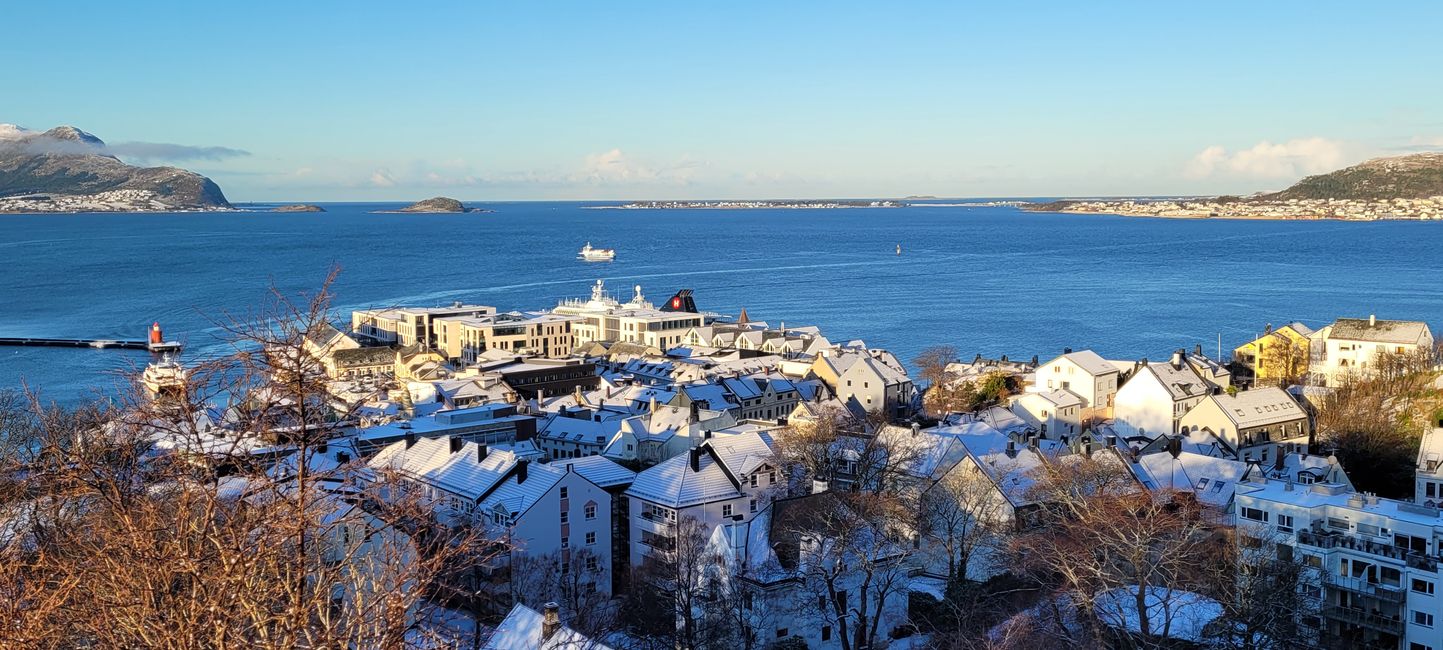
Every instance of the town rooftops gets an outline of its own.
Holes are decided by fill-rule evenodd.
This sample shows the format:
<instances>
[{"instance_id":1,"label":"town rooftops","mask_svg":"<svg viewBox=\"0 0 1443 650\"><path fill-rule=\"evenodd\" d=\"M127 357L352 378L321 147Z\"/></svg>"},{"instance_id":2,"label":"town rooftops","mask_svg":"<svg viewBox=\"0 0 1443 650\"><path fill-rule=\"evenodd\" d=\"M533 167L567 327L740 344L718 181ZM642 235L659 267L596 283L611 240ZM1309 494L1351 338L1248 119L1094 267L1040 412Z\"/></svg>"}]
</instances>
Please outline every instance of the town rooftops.
<instances>
[{"instance_id":1,"label":"town rooftops","mask_svg":"<svg viewBox=\"0 0 1443 650\"><path fill-rule=\"evenodd\" d=\"M1334 339L1397 344L1417 344L1432 336L1426 323L1419 321L1397 321L1391 320L1340 318L1332 324L1328 337Z\"/></svg>"},{"instance_id":2,"label":"town rooftops","mask_svg":"<svg viewBox=\"0 0 1443 650\"><path fill-rule=\"evenodd\" d=\"M630 485L636 477L636 473L602 456L585 456L576 458L553 461L552 465L569 468L597 486L605 489L623 485Z\"/></svg>"},{"instance_id":3,"label":"town rooftops","mask_svg":"<svg viewBox=\"0 0 1443 650\"><path fill-rule=\"evenodd\" d=\"M1235 460L1207 456L1182 450L1175 459L1172 454L1167 452L1143 455L1137 459L1137 463L1147 474L1151 481L1155 489L1191 492L1201 504L1223 509L1232 501L1238 486L1248 471L1247 463Z\"/></svg>"}]
</instances>

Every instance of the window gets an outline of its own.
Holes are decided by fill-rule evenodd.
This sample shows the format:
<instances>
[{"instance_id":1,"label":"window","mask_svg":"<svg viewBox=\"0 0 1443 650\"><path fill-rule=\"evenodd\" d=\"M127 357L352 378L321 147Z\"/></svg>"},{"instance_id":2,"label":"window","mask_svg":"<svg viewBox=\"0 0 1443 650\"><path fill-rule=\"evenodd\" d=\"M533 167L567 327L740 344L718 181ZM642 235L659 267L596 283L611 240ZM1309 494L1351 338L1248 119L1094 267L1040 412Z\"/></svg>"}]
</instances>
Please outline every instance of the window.
<instances>
[{"instance_id":1,"label":"window","mask_svg":"<svg viewBox=\"0 0 1443 650\"><path fill-rule=\"evenodd\" d=\"M598 567L598 561L595 556L591 556L586 559L586 564L587 570L593 572L597 571Z\"/></svg>"},{"instance_id":2,"label":"window","mask_svg":"<svg viewBox=\"0 0 1443 650\"><path fill-rule=\"evenodd\" d=\"M563 536L560 540L560 545L562 549L569 548L569 536Z\"/></svg>"},{"instance_id":3,"label":"window","mask_svg":"<svg viewBox=\"0 0 1443 650\"><path fill-rule=\"evenodd\" d=\"M1210 480L1209 478L1201 478L1198 483L1197 488L1200 491L1205 490Z\"/></svg>"},{"instance_id":4,"label":"window","mask_svg":"<svg viewBox=\"0 0 1443 650\"><path fill-rule=\"evenodd\" d=\"M821 641L829 641L831 638L831 634L832 628L829 626L823 626L821 634Z\"/></svg>"},{"instance_id":5,"label":"window","mask_svg":"<svg viewBox=\"0 0 1443 650\"><path fill-rule=\"evenodd\" d=\"M1426 627L1433 627L1434 622L1434 618L1432 614L1414 610L1412 613L1412 622L1415 624Z\"/></svg>"},{"instance_id":6,"label":"window","mask_svg":"<svg viewBox=\"0 0 1443 650\"><path fill-rule=\"evenodd\" d=\"M587 504L584 509L584 515L586 520L591 520L595 519L597 509L595 504Z\"/></svg>"},{"instance_id":7,"label":"window","mask_svg":"<svg viewBox=\"0 0 1443 650\"><path fill-rule=\"evenodd\" d=\"M596 542L596 532L587 532L585 535L585 543L588 545L594 545Z\"/></svg>"},{"instance_id":8,"label":"window","mask_svg":"<svg viewBox=\"0 0 1443 650\"><path fill-rule=\"evenodd\" d=\"M1242 517L1253 521L1264 522L1268 522L1268 512L1258 509L1249 507L1242 508Z\"/></svg>"},{"instance_id":9,"label":"window","mask_svg":"<svg viewBox=\"0 0 1443 650\"><path fill-rule=\"evenodd\" d=\"M758 503L756 499L751 499L749 502L749 512L753 513L757 512Z\"/></svg>"},{"instance_id":10,"label":"window","mask_svg":"<svg viewBox=\"0 0 1443 650\"><path fill-rule=\"evenodd\" d=\"M1292 532L1294 529L1294 521L1292 516L1280 514L1277 519L1277 526L1280 532Z\"/></svg>"},{"instance_id":11,"label":"window","mask_svg":"<svg viewBox=\"0 0 1443 650\"><path fill-rule=\"evenodd\" d=\"M757 488L759 483L759 475L754 474L750 476L749 481L750 487Z\"/></svg>"},{"instance_id":12,"label":"window","mask_svg":"<svg viewBox=\"0 0 1443 650\"><path fill-rule=\"evenodd\" d=\"M724 504L722 508L722 513L723 517L731 517L733 514L733 508L731 504Z\"/></svg>"},{"instance_id":13,"label":"window","mask_svg":"<svg viewBox=\"0 0 1443 650\"><path fill-rule=\"evenodd\" d=\"M1415 642L1410 642L1409 650L1434 650L1429 646Z\"/></svg>"},{"instance_id":14,"label":"window","mask_svg":"<svg viewBox=\"0 0 1443 650\"><path fill-rule=\"evenodd\" d=\"M560 499L568 499L568 487L560 487Z\"/></svg>"},{"instance_id":15,"label":"window","mask_svg":"<svg viewBox=\"0 0 1443 650\"><path fill-rule=\"evenodd\" d=\"M788 628L776 628L776 637L780 639L788 636Z\"/></svg>"},{"instance_id":16,"label":"window","mask_svg":"<svg viewBox=\"0 0 1443 650\"><path fill-rule=\"evenodd\" d=\"M565 524L569 524L569 512L564 510L560 512L560 523Z\"/></svg>"},{"instance_id":17,"label":"window","mask_svg":"<svg viewBox=\"0 0 1443 650\"><path fill-rule=\"evenodd\" d=\"M1411 591L1431 595L1435 593L1435 583L1425 580L1414 578L1411 582Z\"/></svg>"}]
</instances>

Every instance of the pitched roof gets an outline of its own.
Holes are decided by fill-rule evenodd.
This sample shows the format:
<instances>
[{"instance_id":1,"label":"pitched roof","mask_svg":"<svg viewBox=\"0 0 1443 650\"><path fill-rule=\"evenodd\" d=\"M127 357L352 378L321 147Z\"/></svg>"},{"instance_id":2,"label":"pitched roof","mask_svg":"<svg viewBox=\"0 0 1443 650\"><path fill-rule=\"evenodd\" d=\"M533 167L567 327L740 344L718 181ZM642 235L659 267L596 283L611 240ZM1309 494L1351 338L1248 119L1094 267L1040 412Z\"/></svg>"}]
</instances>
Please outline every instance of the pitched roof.
<instances>
[{"instance_id":1,"label":"pitched roof","mask_svg":"<svg viewBox=\"0 0 1443 650\"><path fill-rule=\"evenodd\" d=\"M1239 429L1292 421L1307 418L1305 414L1294 399L1285 391L1276 387L1264 387L1238 392L1235 396L1222 393L1205 398L1216 403L1225 416Z\"/></svg>"},{"instance_id":2,"label":"pitched roof","mask_svg":"<svg viewBox=\"0 0 1443 650\"><path fill-rule=\"evenodd\" d=\"M602 456L585 456L576 458L556 461L553 464L563 467L570 466L571 470L581 475L589 481L599 487L608 488L620 485L628 485L634 481L636 473Z\"/></svg>"},{"instance_id":3,"label":"pitched roof","mask_svg":"<svg viewBox=\"0 0 1443 650\"><path fill-rule=\"evenodd\" d=\"M753 431L726 437L705 440L693 451L671 458L638 474L626 494L670 507L678 508L732 498L741 497L739 487L744 467L754 468L772 457L772 440L769 433ZM697 469L693 470L691 464L693 455L697 455Z\"/></svg>"},{"instance_id":4,"label":"pitched roof","mask_svg":"<svg viewBox=\"0 0 1443 650\"><path fill-rule=\"evenodd\" d=\"M1060 355L1059 359L1067 359L1088 373L1095 376L1118 372L1118 368L1091 350L1081 350Z\"/></svg>"},{"instance_id":5,"label":"pitched roof","mask_svg":"<svg viewBox=\"0 0 1443 650\"><path fill-rule=\"evenodd\" d=\"M544 615L518 602L497 627L483 646L483 650L611 650L608 646L592 640L567 627L563 626L556 630L550 638L543 638Z\"/></svg>"},{"instance_id":6,"label":"pitched roof","mask_svg":"<svg viewBox=\"0 0 1443 650\"><path fill-rule=\"evenodd\" d=\"M1328 337L1332 339L1341 339L1372 342L1400 344L1415 344L1424 339L1425 335L1430 334L1427 324L1420 321L1375 320L1371 324L1369 319L1340 318L1332 324Z\"/></svg>"},{"instance_id":7,"label":"pitched roof","mask_svg":"<svg viewBox=\"0 0 1443 650\"><path fill-rule=\"evenodd\" d=\"M1149 362L1143 366L1143 370L1152 373L1169 392L1174 401L1179 401L1207 394L1212 391L1212 385L1206 381L1189 365L1185 363L1179 368L1175 367L1170 363ZM1136 380L1135 376L1129 383Z\"/></svg>"}]
</instances>

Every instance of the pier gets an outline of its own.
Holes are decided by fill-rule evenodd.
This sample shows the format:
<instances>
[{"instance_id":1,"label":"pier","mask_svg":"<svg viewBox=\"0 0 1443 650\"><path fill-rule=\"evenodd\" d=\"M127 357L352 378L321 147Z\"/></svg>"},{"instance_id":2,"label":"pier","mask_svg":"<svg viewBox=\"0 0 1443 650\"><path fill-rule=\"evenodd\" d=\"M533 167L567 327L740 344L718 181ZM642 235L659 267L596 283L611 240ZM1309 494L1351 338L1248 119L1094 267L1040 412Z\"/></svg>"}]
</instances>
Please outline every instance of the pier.
<instances>
[{"instance_id":1,"label":"pier","mask_svg":"<svg viewBox=\"0 0 1443 650\"><path fill-rule=\"evenodd\" d=\"M160 327L157 323L152 325L149 340L88 339L70 338L16 337L0 337L0 346L68 347L85 347L99 349L128 349L145 350L156 353L169 352L177 352L183 347L179 342L165 341Z\"/></svg>"}]
</instances>

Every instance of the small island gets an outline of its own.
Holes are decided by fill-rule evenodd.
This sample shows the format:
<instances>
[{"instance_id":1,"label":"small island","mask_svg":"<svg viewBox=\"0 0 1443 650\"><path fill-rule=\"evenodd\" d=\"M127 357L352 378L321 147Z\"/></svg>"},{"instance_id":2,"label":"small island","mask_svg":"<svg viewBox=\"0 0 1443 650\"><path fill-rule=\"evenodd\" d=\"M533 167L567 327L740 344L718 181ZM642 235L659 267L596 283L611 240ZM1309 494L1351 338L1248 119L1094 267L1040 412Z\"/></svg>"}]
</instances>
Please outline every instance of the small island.
<instances>
[{"instance_id":1,"label":"small island","mask_svg":"<svg viewBox=\"0 0 1443 650\"><path fill-rule=\"evenodd\" d=\"M293 213L315 213L326 212L326 210L320 206L308 204L291 204L276 207L272 209L272 212Z\"/></svg>"},{"instance_id":2,"label":"small island","mask_svg":"<svg viewBox=\"0 0 1443 650\"><path fill-rule=\"evenodd\" d=\"M456 199L445 197L434 197L429 199L423 200L398 210L379 210L374 213L421 213L425 214L448 213L486 213L494 211L482 208L469 208Z\"/></svg>"}]
</instances>

